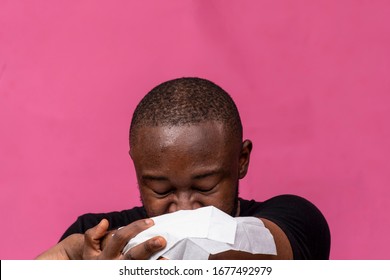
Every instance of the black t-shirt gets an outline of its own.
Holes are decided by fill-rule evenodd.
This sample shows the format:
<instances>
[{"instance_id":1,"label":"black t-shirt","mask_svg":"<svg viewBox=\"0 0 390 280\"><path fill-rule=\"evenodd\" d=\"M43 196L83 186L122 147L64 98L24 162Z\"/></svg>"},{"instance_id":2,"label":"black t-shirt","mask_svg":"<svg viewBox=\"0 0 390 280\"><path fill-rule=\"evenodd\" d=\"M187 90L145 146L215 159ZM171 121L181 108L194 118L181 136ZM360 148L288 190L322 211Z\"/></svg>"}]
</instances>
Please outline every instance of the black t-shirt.
<instances>
[{"instance_id":1,"label":"black t-shirt","mask_svg":"<svg viewBox=\"0 0 390 280\"><path fill-rule=\"evenodd\" d=\"M328 259L330 251L330 233L328 225L324 217L318 209L310 202L303 198L293 195L281 195L262 202L251 201L240 199L240 216L253 216L267 219L278 225L283 231L289 239L293 252L294 259ZM61 240L74 233L83 233L90 228L95 226L104 218L108 220L110 225L110 230L118 228L129 224L137 220L147 218L147 215L143 207L135 207L135 208L118 212L114 212L97 214L86 214L79 217L66 231L61 238Z\"/></svg>"}]
</instances>

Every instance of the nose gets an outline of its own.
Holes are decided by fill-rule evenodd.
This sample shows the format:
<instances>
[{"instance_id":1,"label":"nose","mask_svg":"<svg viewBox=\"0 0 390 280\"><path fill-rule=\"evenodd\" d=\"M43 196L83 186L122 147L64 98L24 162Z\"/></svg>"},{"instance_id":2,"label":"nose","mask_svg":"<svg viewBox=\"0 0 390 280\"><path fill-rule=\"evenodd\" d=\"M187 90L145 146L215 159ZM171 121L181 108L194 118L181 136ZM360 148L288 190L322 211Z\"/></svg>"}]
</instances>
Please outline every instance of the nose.
<instances>
[{"instance_id":1,"label":"nose","mask_svg":"<svg viewBox=\"0 0 390 280\"><path fill-rule=\"evenodd\" d=\"M186 193L178 193L174 201L171 205L169 211L169 212L173 212L181 210L193 210L201 207L201 205L198 201L194 200L190 193Z\"/></svg>"}]
</instances>

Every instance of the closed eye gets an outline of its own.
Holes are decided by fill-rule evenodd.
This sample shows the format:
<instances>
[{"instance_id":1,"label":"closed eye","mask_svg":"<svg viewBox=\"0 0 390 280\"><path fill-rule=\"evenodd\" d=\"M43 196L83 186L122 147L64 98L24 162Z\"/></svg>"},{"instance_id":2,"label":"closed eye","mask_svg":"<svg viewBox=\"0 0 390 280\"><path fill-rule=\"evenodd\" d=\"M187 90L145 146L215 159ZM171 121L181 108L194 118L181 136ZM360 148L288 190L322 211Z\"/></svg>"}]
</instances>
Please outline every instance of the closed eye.
<instances>
[{"instance_id":1,"label":"closed eye","mask_svg":"<svg viewBox=\"0 0 390 280\"><path fill-rule=\"evenodd\" d=\"M194 187L193 189L201 193L207 193L211 191L216 187L214 186L210 188L200 188Z\"/></svg>"},{"instance_id":2,"label":"closed eye","mask_svg":"<svg viewBox=\"0 0 390 280\"><path fill-rule=\"evenodd\" d=\"M153 192L159 196L166 196L170 194L173 190L169 190L161 192L159 191L153 190Z\"/></svg>"}]
</instances>

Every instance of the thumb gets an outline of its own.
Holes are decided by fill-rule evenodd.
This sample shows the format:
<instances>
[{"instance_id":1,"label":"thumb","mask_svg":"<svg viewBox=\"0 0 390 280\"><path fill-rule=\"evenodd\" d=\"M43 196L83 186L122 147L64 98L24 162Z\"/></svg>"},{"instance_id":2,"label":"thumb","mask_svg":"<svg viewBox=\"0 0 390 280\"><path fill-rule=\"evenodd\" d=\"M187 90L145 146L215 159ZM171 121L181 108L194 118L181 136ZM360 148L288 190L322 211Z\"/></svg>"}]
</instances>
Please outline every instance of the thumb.
<instances>
[{"instance_id":1,"label":"thumb","mask_svg":"<svg viewBox=\"0 0 390 280\"><path fill-rule=\"evenodd\" d=\"M101 240L106 234L109 227L109 223L107 219L102 219L99 224L94 227L87 230L84 235L85 240L84 241L84 247L83 258L86 259L93 259L99 256L101 252Z\"/></svg>"}]
</instances>

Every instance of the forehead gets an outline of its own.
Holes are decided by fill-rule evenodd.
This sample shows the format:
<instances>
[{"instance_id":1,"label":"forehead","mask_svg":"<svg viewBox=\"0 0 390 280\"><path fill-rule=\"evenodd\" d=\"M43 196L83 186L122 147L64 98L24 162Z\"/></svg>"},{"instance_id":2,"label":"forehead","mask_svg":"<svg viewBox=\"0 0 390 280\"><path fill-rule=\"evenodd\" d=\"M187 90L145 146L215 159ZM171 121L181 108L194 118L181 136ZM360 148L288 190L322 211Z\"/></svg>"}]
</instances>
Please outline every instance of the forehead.
<instances>
[{"instance_id":1,"label":"forehead","mask_svg":"<svg viewBox=\"0 0 390 280\"><path fill-rule=\"evenodd\" d=\"M178 161L185 162L198 162L206 163L212 161L221 161L232 156L235 152L237 147L235 142L227 131L222 123L216 122L203 122L205 123L187 125L173 126L149 126L137 128L133 144L131 150L132 157L135 163L144 163L150 166L155 165L161 165L162 162Z\"/></svg>"}]
</instances>

